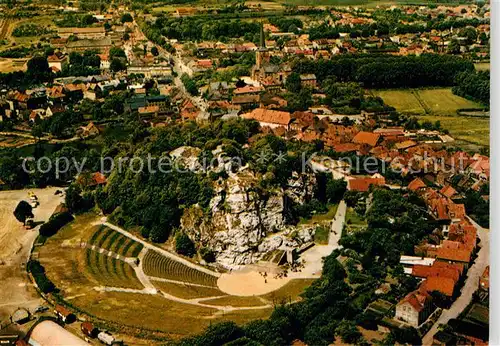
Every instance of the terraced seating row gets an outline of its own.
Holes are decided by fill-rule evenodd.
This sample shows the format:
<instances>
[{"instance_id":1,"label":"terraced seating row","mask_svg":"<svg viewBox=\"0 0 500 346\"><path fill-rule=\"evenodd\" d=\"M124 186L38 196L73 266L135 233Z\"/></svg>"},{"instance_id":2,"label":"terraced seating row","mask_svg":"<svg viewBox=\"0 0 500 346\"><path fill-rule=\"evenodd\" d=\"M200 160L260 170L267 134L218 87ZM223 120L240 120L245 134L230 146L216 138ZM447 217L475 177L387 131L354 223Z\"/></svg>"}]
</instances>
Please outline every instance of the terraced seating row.
<instances>
[{"instance_id":1,"label":"terraced seating row","mask_svg":"<svg viewBox=\"0 0 500 346\"><path fill-rule=\"evenodd\" d=\"M116 287L141 289L143 286L137 278L134 270L131 265L125 262L90 249L86 249L86 264L90 274L96 279L98 283L102 285Z\"/></svg>"},{"instance_id":2,"label":"terraced seating row","mask_svg":"<svg viewBox=\"0 0 500 346\"><path fill-rule=\"evenodd\" d=\"M149 250L144 258L143 268L146 275L179 281L210 286L217 287L217 278L211 275L190 267L164 256L157 252L152 250Z\"/></svg>"},{"instance_id":3,"label":"terraced seating row","mask_svg":"<svg viewBox=\"0 0 500 346\"><path fill-rule=\"evenodd\" d=\"M106 249L125 257L137 257L142 249L143 245L127 237L122 234L104 226L101 226L91 237L88 242L89 245L94 245L101 248Z\"/></svg>"}]
</instances>

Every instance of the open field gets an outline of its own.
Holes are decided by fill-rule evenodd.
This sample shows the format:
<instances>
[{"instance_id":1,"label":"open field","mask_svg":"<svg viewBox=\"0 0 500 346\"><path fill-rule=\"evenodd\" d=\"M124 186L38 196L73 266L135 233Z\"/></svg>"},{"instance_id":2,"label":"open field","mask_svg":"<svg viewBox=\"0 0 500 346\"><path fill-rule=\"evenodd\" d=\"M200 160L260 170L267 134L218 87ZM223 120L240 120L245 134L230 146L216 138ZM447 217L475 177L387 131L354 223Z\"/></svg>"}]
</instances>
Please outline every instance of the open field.
<instances>
[{"instance_id":1,"label":"open field","mask_svg":"<svg viewBox=\"0 0 500 346\"><path fill-rule=\"evenodd\" d=\"M314 241L317 244L324 245L328 244L330 233L330 227L328 226L319 226L315 228Z\"/></svg>"},{"instance_id":2,"label":"open field","mask_svg":"<svg viewBox=\"0 0 500 346\"><path fill-rule=\"evenodd\" d=\"M415 94L414 90L406 89L408 90L379 90L373 91L373 94L382 98L386 104L396 108L397 111L399 112L411 114L424 114L425 110L422 106Z\"/></svg>"},{"instance_id":3,"label":"open field","mask_svg":"<svg viewBox=\"0 0 500 346\"><path fill-rule=\"evenodd\" d=\"M386 104L395 107L398 112L416 115L430 114L435 115L455 115L458 109L471 108L483 108L480 104L466 99L453 94L450 88L438 88L434 89L412 89L390 90L372 90L373 94L382 98Z\"/></svg>"},{"instance_id":4,"label":"open field","mask_svg":"<svg viewBox=\"0 0 500 346\"><path fill-rule=\"evenodd\" d=\"M462 116L440 116L424 115L417 118L422 121L428 120L434 123L434 122L439 120L443 129L449 130L451 136L457 140L459 140L484 146L489 146L490 126L489 118L468 117Z\"/></svg>"},{"instance_id":5,"label":"open field","mask_svg":"<svg viewBox=\"0 0 500 346\"><path fill-rule=\"evenodd\" d=\"M168 282L153 280L152 282L156 288L168 294L184 299L193 299L200 298L213 297L225 295L226 294L216 288L204 287L187 285Z\"/></svg>"},{"instance_id":6,"label":"open field","mask_svg":"<svg viewBox=\"0 0 500 346\"><path fill-rule=\"evenodd\" d=\"M168 300L158 295L153 295L117 292L102 292L90 291L84 295L71 300L71 304L77 306L88 313L102 319L112 321L132 328L137 327L163 332L174 338L200 332L212 322L214 322L213 315L218 310L198 306L180 303Z\"/></svg>"},{"instance_id":7,"label":"open field","mask_svg":"<svg viewBox=\"0 0 500 346\"><path fill-rule=\"evenodd\" d=\"M310 219L301 219L299 223L300 224L313 224L325 222L325 221L330 222L334 217L337 211L338 205L339 204L332 204L328 206L328 210L326 213L322 213L313 215Z\"/></svg>"},{"instance_id":8,"label":"open field","mask_svg":"<svg viewBox=\"0 0 500 346\"><path fill-rule=\"evenodd\" d=\"M443 115L456 114L457 109L472 108L481 108L480 104L453 94L451 89L424 89L416 91L416 94L424 105L424 108L430 109L430 114Z\"/></svg>"},{"instance_id":9,"label":"open field","mask_svg":"<svg viewBox=\"0 0 500 346\"><path fill-rule=\"evenodd\" d=\"M203 303L211 305L222 306L244 307L259 306L269 305L264 301L255 296L239 297L241 296L227 296L225 297L216 298L214 299L204 300Z\"/></svg>"},{"instance_id":10,"label":"open field","mask_svg":"<svg viewBox=\"0 0 500 346\"><path fill-rule=\"evenodd\" d=\"M313 279L293 279L286 284L282 287L274 291L269 293L262 296L261 297L269 301L274 304L283 302L284 301L288 302L293 301L300 299L300 294L316 280Z\"/></svg>"},{"instance_id":11,"label":"open field","mask_svg":"<svg viewBox=\"0 0 500 346\"><path fill-rule=\"evenodd\" d=\"M26 63L28 59L16 59L4 58L0 58L0 73L8 73L18 71L26 71L27 67Z\"/></svg>"}]
</instances>

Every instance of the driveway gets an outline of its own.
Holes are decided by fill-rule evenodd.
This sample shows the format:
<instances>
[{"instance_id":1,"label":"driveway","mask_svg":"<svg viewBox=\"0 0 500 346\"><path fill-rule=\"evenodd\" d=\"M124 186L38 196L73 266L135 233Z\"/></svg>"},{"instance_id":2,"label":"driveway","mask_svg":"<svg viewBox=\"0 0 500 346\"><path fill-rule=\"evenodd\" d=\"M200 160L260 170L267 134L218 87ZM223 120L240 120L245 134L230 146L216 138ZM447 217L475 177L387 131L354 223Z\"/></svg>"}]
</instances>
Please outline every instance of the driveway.
<instances>
[{"instance_id":1,"label":"driveway","mask_svg":"<svg viewBox=\"0 0 500 346\"><path fill-rule=\"evenodd\" d=\"M432 345L433 338L437 331L440 324L446 324L450 319L457 318L460 313L468 306L472 299L472 295L477 289L480 276L482 275L485 269L489 264L489 230L481 227L471 219L469 219L478 230L478 234L480 239L480 249L474 264L468 269L466 282L461 291L461 295L457 299L452 305L450 309L444 310L440 317L430 330L423 338L423 345Z\"/></svg>"}]
</instances>

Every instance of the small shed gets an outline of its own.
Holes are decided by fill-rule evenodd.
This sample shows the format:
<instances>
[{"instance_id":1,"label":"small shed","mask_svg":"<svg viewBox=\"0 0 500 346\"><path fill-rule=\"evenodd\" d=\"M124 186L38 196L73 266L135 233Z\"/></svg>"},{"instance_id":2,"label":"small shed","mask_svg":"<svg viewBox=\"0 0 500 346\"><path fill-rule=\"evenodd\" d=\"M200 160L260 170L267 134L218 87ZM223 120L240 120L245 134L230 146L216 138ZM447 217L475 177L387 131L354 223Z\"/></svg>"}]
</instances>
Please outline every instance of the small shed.
<instances>
[{"instance_id":1,"label":"small shed","mask_svg":"<svg viewBox=\"0 0 500 346\"><path fill-rule=\"evenodd\" d=\"M66 323L70 323L74 321L76 318L74 314L69 310L63 306L59 305L56 305L56 307L54 311L54 314L64 322Z\"/></svg>"},{"instance_id":2,"label":"small shed","mask_svg":"<svg viewBox=\"0 0 500 346\"><path fill-rule=\"evenodd\" d=\"M81 323L81 331L86 335L92 338L94 338L96 337L98 333L98 329L94 327L94 325L90 322L86 321L86 322Z\"/></svg>"}]
</instances>

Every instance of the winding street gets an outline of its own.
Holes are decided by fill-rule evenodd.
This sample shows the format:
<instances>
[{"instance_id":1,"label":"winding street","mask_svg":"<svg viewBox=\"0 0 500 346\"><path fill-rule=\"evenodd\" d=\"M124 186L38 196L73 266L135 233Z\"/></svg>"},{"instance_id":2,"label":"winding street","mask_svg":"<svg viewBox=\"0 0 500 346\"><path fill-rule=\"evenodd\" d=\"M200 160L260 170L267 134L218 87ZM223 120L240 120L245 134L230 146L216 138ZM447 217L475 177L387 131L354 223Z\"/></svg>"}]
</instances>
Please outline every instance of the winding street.
<instances>
[{"instance_id":1,"label":"winding street","mask_svg":"<svg viewBox=\"0 0 500 346\"><path fill-rule=\"evenodd\" d=\"M457 317L469 304L471 302L473 293L477 290L480 276L482 275L485 269L489 264L489 230L481 227L475 222L472 219L468 218L471 223L477 228L480 241L479 245L480 249L477 257L473 265L468 269L466 281L461 291L461 294L449 309L443 310L443 312L439 318L422 340L423 345L432 345L434 335L437 333L439 325L448 323L449 320Z\"/></svg>"}]
</instances>

